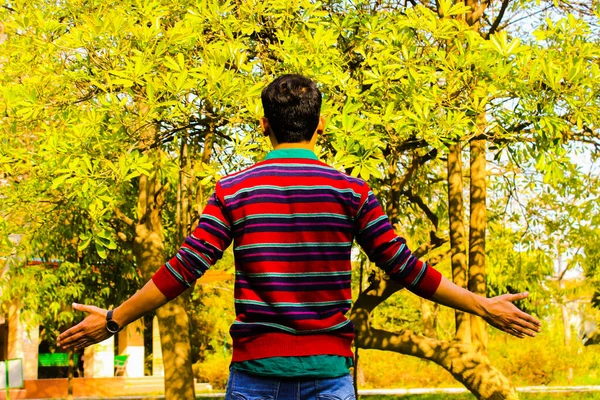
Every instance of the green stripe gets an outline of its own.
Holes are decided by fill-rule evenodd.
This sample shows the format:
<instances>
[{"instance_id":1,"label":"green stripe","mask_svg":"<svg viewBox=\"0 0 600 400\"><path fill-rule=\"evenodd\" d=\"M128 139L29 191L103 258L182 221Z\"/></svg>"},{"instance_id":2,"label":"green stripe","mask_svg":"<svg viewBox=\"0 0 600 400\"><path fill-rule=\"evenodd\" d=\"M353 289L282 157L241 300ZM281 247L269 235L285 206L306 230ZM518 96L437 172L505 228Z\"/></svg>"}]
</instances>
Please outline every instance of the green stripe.
<instances>
[{"instance_id":1,"label":"green stripe","mask_svg":"<svg viewBox=\"0 0 600 400\"><path fill-rule=\"evenodd\" d=\"M343 214L325 213L300 213L278 214L270 213L268 214L256 214L241 218L233 222L234 225L253 219L273 218L278 219L288 219L308 217L328 217L340 219L346 221L353 219L348 216Z\"/></svg>"},{"instance_id":2,"label":"green stripe","mask_svg":"<svg viewBox=\"0 0 600 400\"><path fill-rule=\"evenodd\" d=\"M230 228L228 225L219 219L211 215L207 214L203 214L200 216L200 220L204 219L208 219L213 221L217 223L226 229L229 230Z\"/></svg>"},{"instance_id":3,"label":"green stripe","mask_svg":"<svg viewBox=\"0 0 600 400\"><path fill-rule=\"evenodd\" d=\"M331 167L312 164L294 163L269 163L269 164L257 166L250 170L243 172L245 173L250 173L257 170L270 169L275 166L278 167L293 167L299 169L304 169L308 168L312 169L315 168L325 170L331 172L337 172L343 175L342 173ZM243 173L240 173L235 175L224 178L220 181L225 183L229 180L238 177L243 174Z\"/></svg>"},{"instance_id":4,"label":"green stripe","mask_svg":"<svg viewBox=\"0 0 600 400\"><path fill-rule=\"evenodd\" d=\"M410 285L411 288L415 287L419 282L424 274L427 267L427 264L423 263L423 267L416 278L415 279Z\"/></svg>"},{"instance_id":5,"label":"green stripe","mask_svg":"<svg viewBox=\"0 0 600 400\"><path fill-rule=\"evenodd\" d=\"M254 322L250 324L256 325L267 326L272 327L292 333L297 334L306 334L322 332L326 332L336 330L350 323L350 319L343 322L328 328L317 329L309 330L298 330L282 325L273 323L259 322ZM234 321L234 325L244 325L249 324L242 322L238 321Z\"/></svg>"},{"instance_id":6,"label":"green stripe","mask_svg":"<svg viewBox=\"0 0 600 400\"><path fill-rule=\"evenodd\" d=\"M395 262L396 259L404 249L406 247L405 244L402 244L398 250L391 259L386 262L381 266L385 268Z\"/></svg>"},{"instance_id":7,"label":"green stripe","mask_svg":"<svg viewBox=\"0 0 600 400\"><path fill-rule=\"evenodd\" d=\"M410 258L409 256L406 260L395 274L398 274L402 272L405 268L407 264L410 259Z\"/></svg>"},{"instance_id":8,"label":"green stripe","mask_svg":"<svg viewBox=\"0 0 600 400\"><path fill-rule=\"evenodd\" d=\"M351 275L351 271L333 272L310 272L288 273L248 273L241 271L236 271L236 275L239 275L251 277L288 277L319 276L336 276Z\"/></svg>"},{"instance_id":9,"label":"green stripe","mask_svg":"<svg viewBox=\"0 0 600 400\"><path fill-rule=\"evenodd\" d=\"M186 253L192 256L204 265L207 269L211 266L204 258L200 256L194 251L188 248L183 247L181 250L182 250ZM176 255L179 256L179 255L180 254Z\"/></svg>"},{"instance_id":10,"label":"green stripe","mask_svg":"<svg viewBox=\"0 0 600 400\"><path fill-rule=\"evenodd\" d=\"M360 215L365 205L368 203L369 199L368 196L367 198L360 206L356 214L356 218L360 217Z\"/></svg>"},{"instance_id":11,"label":"green stripe","mask_svg":"<svg viewBox=\"0 0 600 400\"><path fill-rule=\"evenodd\" d=\"M264 189L271 189L283 191L296 190L307 190L311 191L319 189L330 189L342 193L350 193L354 196L360 198L360 194L358 194L351 189L341 189L328 185L303 186L298 185L294 186L288 186L284 187L271 185L258 185L250 188L241 189L233 194L223 197L227 200L233 198L242 193L249 192L253 192L257 190Z\"/></svg>"},{"instance_id":12,"label":"green stripe","mask_svg":"<svg viewBox=\"0 0 600 400\"><path fill-rule=\"evenodd\" d=\"M165 264L169 271L183 284L189 287L190 285L190 283L185 280L169 263L168 261L166 264Z\"/></svg>"},{"instance_id":13,"label":"green stripe","mask_svg":"<svg viewBox=\"0 0 600 400\"><path fill-rule=\"evenodd\" d=\"M370 197L373 196L374 198L374 196L373 192L369 190L368 193L366 200L361 204L357 213L356 214L357 217L361 215L360 214L365 206L370 201Z\"/></svg>"},{"instance_id":14,"label":"green stripe","mask_svg":"<svg viewBox=\"0 0 600 400\"><path fill-rule=\"evenodd\" d=\"M343 242L339 243L331 242L305 242L301 243L265 243L248 245L244 245L236 247L235 250L242 250L254 248L286 248L290 247L294 248L311 247L347 247L353 244L350 242Z\"/></svg>"},{"instance_id":15,"label":"green stripe","mask_svg":"<svg viewBox=\"0 0 600 400\"><path fill-rule=\"evenodd\" d=\"M384 219L385 219L389 218L385 215L383 215L381 216L367 224L363 229L361 229L359 233L361 233Z\"/></svg>"},{"instance_id":16,"label":"green stripe","mask_svg":"<svg viewBox=\"0 0 600 400\"><path fill-rule=\"evenodd\" d=\"M250 300L236 299L234 303L241 304L247 304L263 306L274 307L309 307L311 306L316 307L336 305L345 305L343 304L351 305L353 301L349 300L330 301L322 302L312 302L296 303L280 302L268 303L254 300Z\"/></svg>"},{"instance_id":17,"label":"green stripe","mask_svg":"<svg viewBox=\"0 0 600 400\"><path fill-rule=\"evenodd\" d=\"M265 158L265 160L268 160L282 158L298 158L318 160L318 158L315 153L311 150L302 148L287 148L285 149L276 149L269 152Z\"/></svg>"}]
</instances>

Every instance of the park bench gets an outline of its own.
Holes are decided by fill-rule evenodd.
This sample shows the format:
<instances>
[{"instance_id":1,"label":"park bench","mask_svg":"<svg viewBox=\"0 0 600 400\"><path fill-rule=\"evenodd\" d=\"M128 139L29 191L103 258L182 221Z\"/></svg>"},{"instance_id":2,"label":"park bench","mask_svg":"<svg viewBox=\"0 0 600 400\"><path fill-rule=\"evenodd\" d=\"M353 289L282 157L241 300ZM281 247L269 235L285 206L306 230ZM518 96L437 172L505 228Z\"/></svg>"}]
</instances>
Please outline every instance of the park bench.
<instances>
[{"instance_id":1,"label":"park bench","mask_svg":"<svg viewBox=\"0 0 600 400\"><path fill-rule=\"evenodd\" d=\"M116 376L124 376L126 372L126 368L128 357L128 355L118 355L114 357L115 375Z\"/></svg>"},{"instance_id":2,"label":"park bench","mask_svg":"<svg viewBox=\"0 0 600 400\"><path fill-rule=\"evenodd\" d=\"M38 363L40 367L68 367L69 363L69 357L68 353L39 353L38 356ZM128 355L116 355L114 359L115 376L124 376L126 371L126 367L128 358ZM79 355L74 353L74 367L77 368L79 359Z\"/></svg>"},{"instance_id":3,"label":"park bench","mask_svg":"<svg viewBox=\"0 0 600 400\"><path fill-rule=\"evenodd\" d=\"M56 353L42 353L38 354L38 362L39 366L44 367L68 367L69 363L69 353ZM73 354L74 362L74 367L76 368L78 364L79 358L79 354Z\"/></svg>"}]
</instances>

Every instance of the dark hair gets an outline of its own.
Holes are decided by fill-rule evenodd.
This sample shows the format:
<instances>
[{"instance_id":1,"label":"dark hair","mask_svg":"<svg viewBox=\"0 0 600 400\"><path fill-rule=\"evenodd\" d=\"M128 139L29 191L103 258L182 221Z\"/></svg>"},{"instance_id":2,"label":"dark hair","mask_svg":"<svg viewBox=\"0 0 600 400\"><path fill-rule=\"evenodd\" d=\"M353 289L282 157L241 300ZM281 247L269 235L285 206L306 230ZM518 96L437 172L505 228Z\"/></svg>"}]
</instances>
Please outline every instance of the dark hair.
<instances>
[{"instance_id":1,"label":"dark hair","mask_svg":"<svg viewBox=\"0 0 600 400\"><path fill-rule=\"evenodd\" d=\"M310 140L318 126L321 106L321 94L315 82L301 75L287 74L277 78L262 91L261 97L265 116L268 120L276 138L279 143L296 143Z\"/></svg>"}]
</instances>

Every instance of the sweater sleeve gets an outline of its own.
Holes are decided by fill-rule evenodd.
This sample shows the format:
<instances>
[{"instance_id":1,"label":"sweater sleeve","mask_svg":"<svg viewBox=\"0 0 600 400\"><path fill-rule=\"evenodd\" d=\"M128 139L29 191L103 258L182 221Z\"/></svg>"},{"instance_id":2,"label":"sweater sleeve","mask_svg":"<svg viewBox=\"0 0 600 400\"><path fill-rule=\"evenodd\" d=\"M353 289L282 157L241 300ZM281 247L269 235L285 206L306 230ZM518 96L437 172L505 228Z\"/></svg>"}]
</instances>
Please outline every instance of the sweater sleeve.
<instances>
[{"instance_id":1,"label":"sweater sleeve","mask_svg":"<svg viewBox=\"0 0 600 400\"><path fill-rule=\"evenodd\" d=\"M441 279L441 274L426 263L414 257L406 245L406 240L396 235L388 219L381 206L369 187L364 184L359 211L356 217L356 240L365 251L371 261L388 274L392 280L398 282L414 293L425 298L431 298L439 286Z\"/></svg>"},{"instance_id":2,"label":"sweater sleeve","mask_svg":"<svg viewBox=\"0 0 600 400\"><path fill-rule=\"evenodd\" d=\"M194 283L196 279L200 278L208 268L214 264L221 258L224 251L230 244L232 239L232 229L224 207L223 199L220 195L220 187L217 183L217 188L209 200L200 218L197 226L191 235L186 238L179 251L153 275L152 279L159 290L169 299L175 298Z\"/></svg>"}]
</instances>

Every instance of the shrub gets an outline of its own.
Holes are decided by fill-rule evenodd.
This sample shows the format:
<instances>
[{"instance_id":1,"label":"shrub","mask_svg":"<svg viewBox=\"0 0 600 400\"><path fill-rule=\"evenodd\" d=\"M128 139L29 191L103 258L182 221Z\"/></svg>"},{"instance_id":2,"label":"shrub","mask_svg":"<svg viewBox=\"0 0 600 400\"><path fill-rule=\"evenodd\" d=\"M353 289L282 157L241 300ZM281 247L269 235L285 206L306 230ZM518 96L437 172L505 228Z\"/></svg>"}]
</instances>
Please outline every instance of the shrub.
<instances>
[{"instance_id":1,"label":"shrub","mask_svg":"<svg viewBox=\"0 0 600 400\"><path fill-rule=\"evenodd\" d=\"M221 352L212 353L206 354L204 360L193 365L194 376L198 381L210 383L214 389L225 390L229 374L229 367L231 360L231 354L224 354Z\"/></svg>"}]
</instances>

